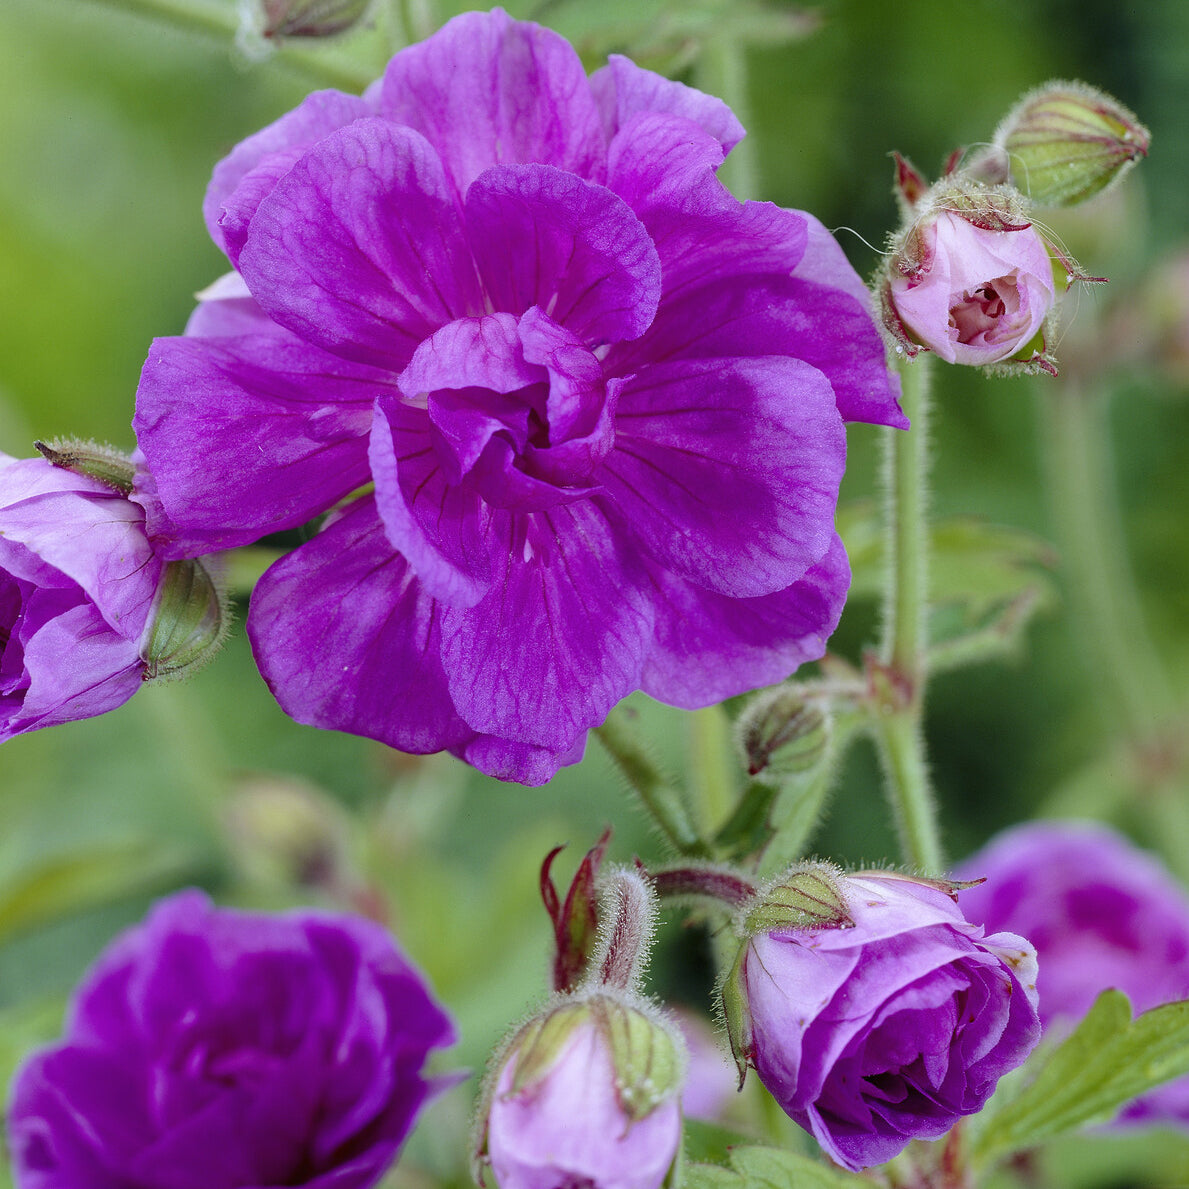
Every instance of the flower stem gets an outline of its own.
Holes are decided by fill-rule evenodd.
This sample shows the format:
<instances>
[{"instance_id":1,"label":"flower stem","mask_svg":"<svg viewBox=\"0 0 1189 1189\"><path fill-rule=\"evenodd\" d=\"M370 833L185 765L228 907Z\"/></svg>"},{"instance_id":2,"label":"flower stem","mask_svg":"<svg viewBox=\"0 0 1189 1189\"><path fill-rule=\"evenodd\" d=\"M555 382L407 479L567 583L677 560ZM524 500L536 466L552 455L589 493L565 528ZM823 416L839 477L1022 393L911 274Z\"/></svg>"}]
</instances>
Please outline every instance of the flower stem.
<instances>
[{"instance_id":1,"label":"flower stem","mask_svg":"<svg viewBox=\"0 0 1189 1189\"><path fill-rule=\"evenodd\" d=\"M682 796L665 777L646 751L636 732L630 727L624 709L620 707L613 711L605 723L594 732L647 811L678 854L694 857L709 857L710 850L697 831Z\"/></svg>"},{"instance_id":2,"label":"flower stem","mask_svg":"<svg viewBox=\"0 0 1189 1189\"><path fill-rule=\"evenodd\" d=\"M924 746L922 724L926 679L926 626L928 559L927 488L929 452L927 417L931 357L922 353L914 361L901 364L902 406L912 425L908 432L886 429L884 485L887 577L880 663L883 682L876 699L874 729L905 861L927 874L940 874L944 861Z\"/></svg>"}]
</instances>

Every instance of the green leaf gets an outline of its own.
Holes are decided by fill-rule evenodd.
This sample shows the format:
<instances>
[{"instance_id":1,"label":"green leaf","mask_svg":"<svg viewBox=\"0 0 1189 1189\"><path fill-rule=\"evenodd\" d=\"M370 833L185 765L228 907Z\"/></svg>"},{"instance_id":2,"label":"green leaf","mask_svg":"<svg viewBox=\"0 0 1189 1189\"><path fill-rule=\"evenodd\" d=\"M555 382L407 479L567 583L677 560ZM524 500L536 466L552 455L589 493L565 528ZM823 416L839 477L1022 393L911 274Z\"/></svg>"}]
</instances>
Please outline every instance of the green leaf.
<instances>
[{"instance_id":1,"label":"green leaf","mask_svg":"<svg viewBox=\"0 0 1189 1189\"><path fill-rule=\"evenodd\" d=\"M1117 990L1104 991L1075 1031L1059 1047L1038 1052L1039 1071L1028 1081L1029 1067L990 1102L975 1124L970 1149L973 1163L984 1167L1018 1151L1032 1148L1050 1138L1086 1126L1108 1122L1122 1105L1153 1088L1189 1072L1189 1001L1166 1004L1132 1019L1129 1000Z\"/></svg>"},{"instance_id":2,"label":"green leaf","mask_svg":"<svg viewBox=\"0 0 1189 1189\"><path fill-rule=\"evenodd\" d=\"M861 1186L871 1189L869 1180L831 1167L805 1156L789 1151L767 1147L748 1146L733 1149L731 1153L731 1165L743 1178L743 1184L749 1189L857 1189Z\"/></svg>"},{"instance_id":3,"label":"green leaf","mask_svg":"<svg viewBox=\"0 0 1189 1189\"><path fill-rule=\"evenodd\" d=\"M743 1189L744 1181L740 1175L720 1165L695 1163L685 1166L681 1181L682 1189Z\"/></svg>"}]
</instances>

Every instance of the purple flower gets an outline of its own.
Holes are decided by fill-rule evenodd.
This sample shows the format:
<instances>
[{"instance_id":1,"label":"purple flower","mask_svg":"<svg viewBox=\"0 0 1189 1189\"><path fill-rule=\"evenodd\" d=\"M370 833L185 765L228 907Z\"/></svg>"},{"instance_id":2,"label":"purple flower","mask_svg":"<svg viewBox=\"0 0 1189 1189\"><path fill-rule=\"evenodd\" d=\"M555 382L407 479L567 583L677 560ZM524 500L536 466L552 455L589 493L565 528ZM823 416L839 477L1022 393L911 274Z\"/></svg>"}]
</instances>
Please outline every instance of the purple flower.
<instances>
[{"instance_id":1,"label":"purple flower","mask_svg":"<svg viewBox=\"0 0 1189 1189\"><path fill-rule=\"evenodd\" d=\"M950 363L980 366L997 363L1018 356L1026 363L1045 347L1040 334L1056 297L1049 247L1030 223L1004 229L980 225L966 217L943 210L926 216L914 231L921 264L911 276L892 276L889 297L902 326L915 341Z\"/></svg>"},{"instance_id":2,"label":"purple flower","mask_svg":"<svg viewBox=\"0 0 1189 1189\"><path fill-rule=\"evenodd\" d=\"M9 1112L10 1141L20 1189L269 1189L280 1185L315 1189L358 1189L375 1184L388 1168L434 1087L420 1073L428 1052L454 1040L451 1022L431 998L423 980L380 927L362 919L309 912L276 916L217 909L200 893L188 890L161 902L143 923L117 938L93 967L77 993L65 1041L32 1057L17 1075Z\"/></svg>"},{"instance_id":3,"label":"purple flower","mask_svg":"<svg viewBox=\"0 0 1189 1189\"><path fill-rule=\"evenodd\" d=\"M16 460L0 453L0 742L23 732L104 713L124 703L138 690L146 672L145 656L164 566L146 539L143 510L104 482L50 465L44 458Z\"/></svg>"},{"instance_id":4,"label":"purple flower","mask_svg":"<svg viewBox=\"0 0 1189 1189\"><path fill-rule=\"evenodd\" d=\"M936 887L886 872L839 877L835 883L847 918L832 926L776 929L751 936L741 959L741 983L751 1032L744 1055L787 1114L812 1134L832 1158L852 1171L891 1160L912 1139L937 1139L961 1117L980 1111L1001 1076L1020 1064L1037 1042L1040 1030L1035 1005L1035 952L1027 942L1007 932L985 937L982 929L967 922L950 896Z\"/></svg>"},{"instance_id":5,"label":"purple flower","mask_svg":"<svg viewBox=\"0 0 1189 1189\"><path fill-rule=\"evenodd\" d=\"M589 1189L660 1189L676 1157L681 1138L680 1047L669 1028L648 1012L597 996L584 1002L567 1001L528 1024L514 1041L496 1077L485 1122L483 1162L489 1164L499 1189L557 1189L561 1186Z\"/></svg>"},{"instance_id":6,"label":"purple flower","mask_svg":"<svg viewBox=\"0 0 1189 1189\"><path fill-rule=\"evenodd\" d=\"M582 755L586 734L632 689L689 708L783 679L804 660L819 657L840 613L850 573L832 522L849 418L905 426L862 285L829 235L811 216L731 198L714 173L743 131L725 104L617 58L588 79L574 50L555 33L496 12L463 14L426 42L401 51L363 98L323 91L236 148L215 170L205 208L209 228L239 273L206 295L183 337L156 341L142 375L135 426L159 498L149 524L177 552L240 545L335 510L315 537L273 566L256 588L248 626L261 670L283 708L299 721L369 736L415 754L447 749L499 777L539 784Z\"/></svg>"},{"instance_id":7,"label":"purple flower","mask_svg":"<svg viewBox=\"0 0 1189 1189\"><path fill-rule=\"evenodd\" d=\"M1040 1017L1044 1027L1066 1028L1084 1015L1102 990L1114 987L1128 995L1136 1012L1189 997L1189 895L1154 858L1104 826L1081 822L1036 822L1009 829L961 865L966 878L987 877L987 882L962 894L968 916L989 928L1024 931L1037 947L1041 971L1038 983ZM1122 1111L1119 1122L1174 1121L1189 1125L1189 1078L1181 1078L1137 1100Z\"/></svg>"}]
</instances>

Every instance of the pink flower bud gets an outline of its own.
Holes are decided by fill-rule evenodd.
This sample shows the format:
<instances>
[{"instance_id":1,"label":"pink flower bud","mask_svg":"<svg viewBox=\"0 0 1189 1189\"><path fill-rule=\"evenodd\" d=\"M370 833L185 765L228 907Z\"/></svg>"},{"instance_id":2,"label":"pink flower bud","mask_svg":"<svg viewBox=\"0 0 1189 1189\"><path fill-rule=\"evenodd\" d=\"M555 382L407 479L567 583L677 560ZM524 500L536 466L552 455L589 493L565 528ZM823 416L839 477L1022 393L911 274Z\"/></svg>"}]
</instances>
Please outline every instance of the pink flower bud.
<instances>
[{"instance_id":1,"label":"pink flower bud","mask_svg":"<svg viewBox=\"0 0 1189 1189\"><path fill-rule=\"evenodd\" d=\"M912 253L898 252L885 291L885 322L910 355L923 347L951 363L979 366L1009 362L1045 366L1044 324L1056 297L1049 247L1030 222L977 219L942 209L926 215L911 233Z\"/></svg>"}]
</instances>

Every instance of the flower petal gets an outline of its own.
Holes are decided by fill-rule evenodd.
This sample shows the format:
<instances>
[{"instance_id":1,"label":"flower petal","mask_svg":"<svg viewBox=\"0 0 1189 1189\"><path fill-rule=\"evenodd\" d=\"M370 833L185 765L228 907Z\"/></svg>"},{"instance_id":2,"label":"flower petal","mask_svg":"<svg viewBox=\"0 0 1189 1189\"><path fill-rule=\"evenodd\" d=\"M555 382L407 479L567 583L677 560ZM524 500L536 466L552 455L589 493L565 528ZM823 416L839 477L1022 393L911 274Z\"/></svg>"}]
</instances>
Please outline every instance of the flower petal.
<instances>
[{"instance_id":1,"label":"flower petal","mask_svg":"<svg viewBox=\"0 0 1189 1189\"><path fill-rule=\"evenodd\" d=\"M628 205L609 190L550 165L499 166L485 172L469 188L466 204L467 235L489 299L494 308L520 315L534 305L588 344L637 338L651 322L661 293L661 265L649 235Z\"/></svg>"},{"instance_id":2,"label":"flower petal","mask_svg":"<svg viewBox=\"0 0 1189 1189\"><path fill-rule=\"evenodd\" d=\"M724 156L745 136L744 129L729 107L721 100L642 68L624 56L611 54L606 66L599 69L590 77L590 86L598 102L609 140L636 115L652 113L672 114L692 121L721 144Z\"/></svg>"},{"instance_id":3,"label":"flower petal","mask_svg":"<svg viewBox=\"0 0 1189 1189\"><path fill-rule=\"evenodd\" d=\"M284 711L299 722L376 739L407 752L423 754L461 745L473 734L453 710L439 656L441 609L419 584L403 558L395 554L383 530L371 497L362 497L310 541L269 568L254 590L247 627L259 669Z\"/></svg>"},{"instance_id":4,"label":"flower petal","mask_svg":"<svg viewBox=\"0 0 1189 1189\"><path fill-rule=\"evenodd\" d=\"M189 540L204 540L206 551L248 544L267 534L307 522L369 479L365 442L376 394L394 382L390 374L342 360L285 334L213 339L183 337L154 340L141 377L134 425L165 519L151 500L146 500L150 535L167 538L180 528Z\"/></svg>"},{"instance_id":5,"label":"flower petal","mask_svg":"<svg viewBox=\"0 0 1189 1189\"><path fill-rule=\"evenodd\" d=\"M442 660L448 675L452 699L463 717L477 732L558 751L570 749L587 729L602 722L613 705L638 685L641 666L651 639L652 609L645 595L638 561L591 499L509 519L491 594L472 608L445 608L442 623Z\"/></svg>"},{"instance_id":6,"label":"flower petal","mask_svg":"<svg viewBox=\"0 0 1189 1189\"><path fill-rule=\"evenodd\" d=\"M835 538L823 560L785 590L757 598L735 599L708 591L670 575L656 575L656 639L642 674L641 689L662 702L689 709L703 707L750 690L782 681L804 662L820 658L841 614L851 572L840 540Z\"/></svg>"},{"instance_id":7,"label":"flower petal","mask_svg":"<svg viewBox=\"0 0 1189 1189\"><path fill-rule=\"evenodd\" d=\"M363 119L327 137L302 157L259 205L238 264L257 302L278 322L306 340L347 358L400 371L418 343L441 325L483 308L455 203L436 153L419 133L378 119Z\"/></svg>"},{"instance_id":8,"label":"flower petal","mask_svg":"<svg viewBox=\"0 0 1189 1189\"><path fill-rule=\"evenodd\" d=\"M379 103L384 116L422 132L439 152L458 195L464 195L472 181L486 169L499 164L546 162L582 176L599 178L605 149L599 115L579 56L563 37L538 25L515 21L499 9L489 13L467 13L452 20L431 39L398 52L386 69Z\"/></svg>"},{"instance_id":9,"label":"flower petal","mask_svg":"<svg viewBox=\"0 0 1189 1189\"><path fill-rule=\"evenodd\" d=\"M246 238L248 226L260 202L306 150L331 133L357 119L373 115L375 110L365 99L333 90L312 93L295 109L240 143L215 168L203 202L203 214L212 238L235 262Z\"/></svg>"},{"instance_id":10,"label":"flower petal","mask_svg":"<svg viewBox=\"0 0 1189 1189\"><path fill-rule=\"evenodd\" d=\"M786 589L825 555L834 538L833 517L845 461L845 435L830 386L820 372L795 359L764 358L679 361L646 368L622 383L616 419L616 442L599 475L627 529L643 543L646 553L667 569L722 594L743 599Z\"/></svg>"}]
</instances>

